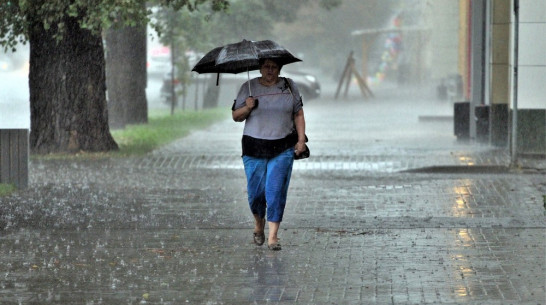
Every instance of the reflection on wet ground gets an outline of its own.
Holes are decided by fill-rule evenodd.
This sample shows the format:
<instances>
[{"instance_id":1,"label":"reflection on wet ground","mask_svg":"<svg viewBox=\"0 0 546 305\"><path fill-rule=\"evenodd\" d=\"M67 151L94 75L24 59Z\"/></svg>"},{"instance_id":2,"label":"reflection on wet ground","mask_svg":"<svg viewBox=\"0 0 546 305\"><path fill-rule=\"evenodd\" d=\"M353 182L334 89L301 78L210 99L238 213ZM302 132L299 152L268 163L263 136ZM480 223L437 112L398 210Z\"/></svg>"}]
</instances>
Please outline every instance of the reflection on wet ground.
<instances>
[{"instance_id":1,"label":"reflection on wet ground","mask_svg":"<svg viewBox=\"0 0 546 305\"><path fill-rule=\"evenodd\" d=\"M482 300L537 300L545 291L532 282L541 280L540 270L544 265L529 265L527 261L534 261L544 252L544 244L535 244L544 233L531 229L505 229L500 233L495 229L447 229L347 231L343 230L291 229L285 231L286 249L276 253L250 243L249 230L234 229L166 230L88 230L82 233L55 229L47 233L23 229L3 239L0 254L3 258L0 294L7 304L14 303L111 304L149 302L156 304L202 303L206 300L229 304L259 301L285 301L324 302L335 300L382 302L394 297L394 303L441 303L448 299L453 303L464 303Z\"/></svg>"}]
</instances>

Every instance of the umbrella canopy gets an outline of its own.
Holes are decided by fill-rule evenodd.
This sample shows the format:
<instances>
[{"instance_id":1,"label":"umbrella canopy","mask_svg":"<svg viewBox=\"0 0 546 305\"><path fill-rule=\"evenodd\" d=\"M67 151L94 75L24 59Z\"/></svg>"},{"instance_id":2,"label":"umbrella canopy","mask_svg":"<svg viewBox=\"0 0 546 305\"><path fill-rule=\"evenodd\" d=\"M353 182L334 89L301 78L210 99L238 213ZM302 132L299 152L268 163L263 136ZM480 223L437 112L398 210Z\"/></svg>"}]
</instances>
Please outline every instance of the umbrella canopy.
<instances>
[{"instance_id":1,"label":"umbrella canopy","mask_svg":"<svg viewBox=\"0 0 546 305\"><path fill-rule=\"evenodd\" d=\"M218 47L210 51L196 64L192 70L199 73L238 73L246 71L250 71L259 69L259 61L262 59L272 59L283 65L295 62L302 61L292 55L288 50L272 40L254 41L243 40L239 42Z\"/></svg>"}]
</instances>

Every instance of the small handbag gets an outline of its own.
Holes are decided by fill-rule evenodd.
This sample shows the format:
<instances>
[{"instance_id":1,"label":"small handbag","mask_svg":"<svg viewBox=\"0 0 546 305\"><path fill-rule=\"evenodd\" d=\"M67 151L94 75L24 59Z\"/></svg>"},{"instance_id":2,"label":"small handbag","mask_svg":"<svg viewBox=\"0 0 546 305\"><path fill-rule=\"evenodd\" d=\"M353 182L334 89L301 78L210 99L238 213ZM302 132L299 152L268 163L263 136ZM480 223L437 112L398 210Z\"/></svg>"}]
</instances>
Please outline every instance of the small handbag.
<instances>
[{"instance_id":1,"label":"small handbag","mask_svg":"<svg viewBox=\"0 0 546 305\"><path fill-rule=\"evenodd\" d=\"M305 159L310 157L310 151L307 145L305 145L305 151L301 152L298 156L295 152L294 155L294 159L296 160Z\"/></svg>"},{"instance_id":2,"label":"small handbag","mask_svg":"<svg viewBox=\"0 0 546 305\"><path fill-rule=\"evenodd\" d=\"M297 160L305 159L310 157L310 150L306 143L305 146L305 150L298 155L295 152L294 155L294 159ZM284 78L283 78L287 87L293 98L294 101L295 99L290 83L285 76ZM308 142L308 138L306 134L305 137L305 142ZM297 132L295 129L294 131L296 134L297 136Z\"/></svg>"}]
</instances>

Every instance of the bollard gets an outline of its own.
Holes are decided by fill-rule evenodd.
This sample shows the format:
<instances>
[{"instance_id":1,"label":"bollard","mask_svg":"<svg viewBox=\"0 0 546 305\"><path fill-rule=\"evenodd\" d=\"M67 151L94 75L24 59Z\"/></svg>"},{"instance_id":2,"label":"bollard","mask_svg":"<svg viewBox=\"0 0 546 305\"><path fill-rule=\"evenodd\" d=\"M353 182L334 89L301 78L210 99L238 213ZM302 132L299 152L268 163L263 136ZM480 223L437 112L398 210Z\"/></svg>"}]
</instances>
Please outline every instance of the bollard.
<instances>
[{"instance_id":1,"label":"bollard","mask_svg":"<svg viewBox=\"0 0 546 305\"><path fill-rule=\"evenodd\" d=\"M28 188L29 137L28 129L0 129L0 183L16 185L15 186L20 189Z\"/></svg>"},{"instance_id":2,"label":"bollard","mask_svg":"<svg viewBox=\"0 0 546 305\"><path fill-rule=\"evenodd\" d=\"M454 103L454 133L457 137L458 140L468 140L469 138L470 129L469 120L470 102L466 101L467 102L460 102Z\"/></svg>"},{"instance_id":3,"label":"bollard","mask_svg":"<svg viewBox=\"0 0 546 305\"><path fill-rule=\"evenodd\" d=\"M476 134L477 141L484 143L489 143L489 105L480 105L475 107Z\"/></svg>"}]
</instances>

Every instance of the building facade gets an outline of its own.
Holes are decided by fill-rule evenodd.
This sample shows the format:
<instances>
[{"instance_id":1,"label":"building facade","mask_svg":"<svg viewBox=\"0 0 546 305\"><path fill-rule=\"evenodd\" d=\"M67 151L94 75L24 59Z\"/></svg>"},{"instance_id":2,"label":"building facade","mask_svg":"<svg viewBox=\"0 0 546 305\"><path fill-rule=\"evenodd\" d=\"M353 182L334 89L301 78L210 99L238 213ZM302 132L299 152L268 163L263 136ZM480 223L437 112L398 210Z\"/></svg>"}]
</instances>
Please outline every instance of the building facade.
<instances>
[{"instance_id":1,"label":"building facade","mask_svg":"<svg viewBox=\"0 0 546 305\"><path fill-rule=\"evenodd\" d=\"M512 154L529 154L546 155L546 34L546 0L455 0L428 1L423 11L423 23L431 29L426 54L428 68L431 72L431 79L438 82L455 74L461 79L462 91L455 98L469 103L468 112L469 138L482 140L492 145L502 147L510 147Z\"/></svg>"}]
</instances>

